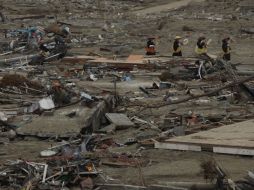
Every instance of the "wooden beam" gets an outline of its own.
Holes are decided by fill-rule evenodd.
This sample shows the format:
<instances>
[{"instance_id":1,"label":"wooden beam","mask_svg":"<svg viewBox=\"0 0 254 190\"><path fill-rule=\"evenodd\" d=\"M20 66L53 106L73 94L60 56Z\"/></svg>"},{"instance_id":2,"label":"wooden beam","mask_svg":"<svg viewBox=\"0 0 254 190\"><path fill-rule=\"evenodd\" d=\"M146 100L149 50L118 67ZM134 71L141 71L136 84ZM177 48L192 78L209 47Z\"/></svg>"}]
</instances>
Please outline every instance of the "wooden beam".
<instances>
[{"instance_id":1,"label":"wooden beam","mask_svg":"<svg viewBox=\"0 0 254 190\"><path fill-rule=\"evenodd\" d=\"M214 95L215 94L225 89L242 84L251 80L254 79L254 75L251 76L236 82L232 82L226 85L214 90L210 92L199 95L186 98L175 101L157 105L145 106L143 107L148 108L158 108L163 107L169 105L183 103L193 99L197 99L201 97Z\"/></svg>"}]
</instances>

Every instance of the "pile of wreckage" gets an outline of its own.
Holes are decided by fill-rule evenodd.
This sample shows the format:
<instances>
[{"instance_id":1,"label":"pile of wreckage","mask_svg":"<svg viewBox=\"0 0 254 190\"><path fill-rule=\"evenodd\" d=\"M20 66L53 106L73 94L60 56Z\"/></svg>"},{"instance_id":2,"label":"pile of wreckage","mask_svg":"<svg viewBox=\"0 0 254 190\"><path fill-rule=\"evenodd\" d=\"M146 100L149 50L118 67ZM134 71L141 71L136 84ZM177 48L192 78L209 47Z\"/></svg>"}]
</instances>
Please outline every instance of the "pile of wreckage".
<instances>
[{"instance_id":1,"label":"pile of wreckage","mask_svg":"<svg viewBox=\"0 0 254 190\"><path fill-rule=\"evenodd\" d=\"M31 27L25 28L22 24L22 28L17 30L5 30L5 40L1 44L1 56L4 56L16 53L26 54L31 53L25 56L9 59L5 59L0 61L2 63L6 64L16 62L23 60L24 64L43 64L43 62L47 62L55 60L62 58L66 55L68 47L67 43L69 39L67 38L70 33L70 29L67 27L62 27L55 24L51 24L47 28L37 27ZM32 53L37 53L35 54L30 54Z\"/></svg>"},{"instance_id":2,"label":"pile of wreckage","mask_svg":"<svg viewBox=\"0 0 254 190\"><path fill-rule=\"evenodd\" d=\"M70 142L63 142L58 145L50 147L46 150L40 152L41 159L33 161L21 160L11 161L7 161L3 167L1 167L0 178L0 184L2 188L6 187L16 189L66 189L74 186L81 187L81 189L94 189L95 185L93 181L97 178L99 178L105 183L109 182L112 179L96 168L101 164L100 158L106 157L109 161L102 164L107 164L114 163L114 161L118 160L128 166L139 166L144 162L139 159L139 155L117 154L111 154L107 151L107 147L112 146L123 146L116 143L111 139L98 135L87 135L82 137L82 139L77 139Z\"/></svg>"},{"instance_id":3,"label":"pile of wreckage","mask_svg":"<svg viewBox=\"0 0 254 190\"><path fill-rule=\"evenodd\" d=\"M195 147L181 148L181 142L176 140L169 141L173 137L191 134L213 128L217 129L224 124L229 124L233 121L243 121L254 118L251 107L249 116L241 115L237 118L231 115L212 117L191 112L184 115L171 110L161 123L161 118L157 118L153 121L148 119L142 112L154 108L158 109L170 105L175 105L186 102L200 106L214 101L219 105L222 101L236 104L241 101L252 101L254 96L253 74L238 72L235 65L218 59L196 58L175 58L168 56L145 57L141 55L131 55L126 58L112 58L93 55L71 56L67 51L71 44L67 45L67 41L71 41L69 29L63 26L53 25L46 28L36 27L7 31L5 35L7 42L1 42L0 102L1 106L0 115L0 124L1 128L0 141L3 144L25 136L32 136L41 139L54 139L62 142L45 150L40 152L40 158L28 160L19 159L14 161L7 160L0 170L0 187L11 189L65 189L76 187L83 189L115 189L119 188L132 189L177 189L186 190L194 187L179 187L172 185L171 187L149 186L119 186L110 184L113 179L98 169L100 165L105 165L117 167L135 167L139 168L152 163L141 156L142 149L150 147L180 150L198 149ZM152 82L150 86L138 86L139 93L129 92L125 94L120 93L121 83L134 81L140 76L160 79ZM228 180L222 180L223 187L234 189L245 190L254 188L254 175L250 170L247 179L235 182ZM122 142L115 141L113 137L107 137L119 130L127 129L134 126L139 132L139 136L126 139ZM118 154L108 151L109 147L125 147L136 143L140 146L135 154L126 153ZM96 81L109 81L110 88L95 86ZM221 188L220 180L226 176L221 174L220 170L216 170L217 186ZM199 81L195 87L188 84L190 80ZM252 150L238 154L242 155L254 155ZM145 136L144 131L152 129L152 133ZM20 53L25 56L9 57ZM91 82L93 87L87 85L87 81ZM199 99L203 97L211 97L211 99ZM205 188L213 189L214 185ZM206 149L201 147L199 151Z\"/></svg>"}]
</instances>

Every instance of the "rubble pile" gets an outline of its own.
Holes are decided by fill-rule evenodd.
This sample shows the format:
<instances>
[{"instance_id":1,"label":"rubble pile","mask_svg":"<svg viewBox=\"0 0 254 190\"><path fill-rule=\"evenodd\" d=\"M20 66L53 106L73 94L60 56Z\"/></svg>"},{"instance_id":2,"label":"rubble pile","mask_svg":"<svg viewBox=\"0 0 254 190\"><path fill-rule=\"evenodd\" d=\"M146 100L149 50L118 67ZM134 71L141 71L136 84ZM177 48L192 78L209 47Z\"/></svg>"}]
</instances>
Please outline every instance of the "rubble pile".
<instances>
[{"instance_id":1,"label":"rubble pile","mask_svg":"<svg viewBox=\"0 0 254 190\"><path fill-rule=\"evenodd\" d=\"M254 14L244 2L235 0L231 2L186 0L176 1L158 0L125 1L117 0L49 1L29 0L11 2L4 0L0 8L0 31L0 189L23 189L27 190L60 189L174 189L188 190L193 189L235 189L244 190L253 188L253 174L250 167L254 153L253 134L254 109L253 105L254 91L253 54L251 50L253 43L253 36L251 19ZM232 44L226 53L221 46L222 39L232 40ZM200 48L198 43L201 38L207 47ZM242 28L237 28L236 23L240 24ZM248 169L248 178L244 177ZM198 53L200 49L207 52ZM222 48L224 54L219 53Z\"/></svg>"},{"instance_id":2,"label":"rubble pile","mask_svg":"<svg viewBox=\"0 0 254 190\"><path fill-rule=\"evenodd\" d=\"M2 79L0 84L1 88L4 88L10 86L16 87L20 87L20 86L24 85L30 88L33 88L39 90L44 88L39 84L35 82L31 81L30 81L26 78L23 76L15 74L11 74L9 75L5 75Z\"/></svg>"}]
</instances>

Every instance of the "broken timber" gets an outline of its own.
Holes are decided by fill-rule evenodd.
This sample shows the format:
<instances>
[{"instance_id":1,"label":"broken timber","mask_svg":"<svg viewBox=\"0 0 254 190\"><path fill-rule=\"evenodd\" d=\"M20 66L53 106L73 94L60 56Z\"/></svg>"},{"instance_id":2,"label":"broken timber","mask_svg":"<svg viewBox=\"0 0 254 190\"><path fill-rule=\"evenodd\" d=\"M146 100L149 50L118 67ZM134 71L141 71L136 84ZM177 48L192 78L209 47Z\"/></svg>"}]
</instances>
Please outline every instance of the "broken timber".
<instances>
[{"instance_id":1,"label":"broken timber","mask_svg":"<svg viewBox=\"0 0 254 190\"><path fill-rule=\"evenodd\" d=\"M142 186L138 186L122 184L96 184L100 187L101 187L106 190L188 190L192 188L193 187L195 187L200 190L213 190L216 188L214 184L208 184L210 183L205 184L195 183L190 184L185 184L180 182L176 183L172 183L172 185L169 181L169 184L165 186L161 185L156 185ZM185 185L182 185L183 184Z\"/></svg>"},{"instance_id":2,"label":"broken timber","mask_svg":"<svg viewBox=\"0 0 254 190\"><path fill-rule=\"evenodd\" d=\"M30 15L28 16L23 16L10 19L14 21L17 20L33 19L40 19L45 18L50 16L42 15Z\"/></svg>"},{"instance_id":3,"label":"broken timber","mask_svg":"<svg viewBox=\"0 0 254 190\"><path fill-rule=\"evenodd\" d=\"M68 57L69 56L65 57L61 60L61 62L66 63L70 63L74 64L72 63L77 63L81 64L85 63L89 60L93 60L99 58L95 56L76 56Z\"/></svg>"},{"instance_id":4,"label":"broken timber","mask_svg":"<svg viewBox=\"0 0 254 190\"><path fill-rule=\"evenodd\" d=\"M205 131L185 136L177 137L167 140L163 142L155 142L155 148L176 150L195 151L210 151L216 153L230 154L237 155L243 155L254 156L254 145L253 136L254 130L253 126L254 124L254 120L249 120L247 121L241 122Z\"/></svg>"},{"instance_id":5,"label":"broken timber","mask_svg":"<svg viewBox=\"0 0 254 190\"><path fill-rule=\"evenodd\" d=\"M206 96L210 96L215 94L221 91L222 90L235 86L240 85L253 79L254 79L254 75L249 77L248 77L241 80L240 81L232 82L226 85L214 90L213 91L198 95L189 97L182 99L171 102L163 103L165 104L152 105L146 106L145 109L148 108L158 108L166 106L173 104L177 104L186 102L190 100L196 99Z\"/></svg>"},{"instance_id":6,"label":"broken timber","mask_svg":"<svg viewBox=\"0 0 254 190\"><path fill-rule=\"evenodd\" d=\"M124 60L122 59L116 59L116 60L104 58L102 58L94 56L81 56L69 57L65 57L62 61L62 62L67 63L72 63L83 64L89 66L104 66L112 68L123 69L132 69L135 67L141 69L153 69L161 67L157 65L156 62L160 62L160 59L158 58L147 58L136 56L131 55L130 57Z\"/></svg>"}]
</instances>

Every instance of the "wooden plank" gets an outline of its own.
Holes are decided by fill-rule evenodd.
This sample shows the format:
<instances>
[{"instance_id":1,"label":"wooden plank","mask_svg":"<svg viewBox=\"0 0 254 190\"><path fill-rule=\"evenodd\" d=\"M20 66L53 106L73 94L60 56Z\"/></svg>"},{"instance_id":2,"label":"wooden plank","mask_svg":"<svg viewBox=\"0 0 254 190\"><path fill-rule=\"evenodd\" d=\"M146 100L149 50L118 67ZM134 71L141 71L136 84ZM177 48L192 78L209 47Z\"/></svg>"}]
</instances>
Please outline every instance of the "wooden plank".
<instances>
[{"instance_id":1,"label":"wooden plank","mask_svg":"<svg viewBox=\"0 0 254 190\"><path fill-rule=\"evenodd\" d=\"M136 64L137 68L153 68L156 66L152 64L143 63L143 61L136 61L118 60L113 60L105 58L99 58L95 56L76 56L74 57L66 57L61 60L61 63L81 64L85 65L94 66L96 67L101 65L109 67L114 67L120 69L131 69L131 71Z\"/></svg>"},{"instance_id":2,"label":"wooden plank","mask_svg":"<svg viewBox=\"0 0 254 190\"><path fill-rule=\"evenodd\" d=\"M132 122L131 121L126 115L117 113L106 113L105 115L108 120L116 126L116 128L121 129L134 126L134 123Z\"/></svg>"},{"instance_id":3,"label":"wooden plank","mask_svg":"<svg viewBox=\"0 0 254 190\"><path fill-rule=\"evenodd\" d=\"M126 69L131 70L135 67L137 67L139 69L152 69L156 68L156 66L155 64L151 64L144 61L137 61L119 60L112 60L103 58L100 58L95 60L90 60L85 63L92 66L97 66L101 65L118 69L118 70L122 69L124 70Z\"/></svg>"},{"instance_id":4,"label":"wooden plank","mask_svg":"<svg viewBox=\"0 0 254 190\"><path fill-rule=\"evenodd\" d=\"M46 15L29 15L25 16L22 16L14 18L11 18L11 20L18 20L33 19L41 19L46 17Z\"/></svg>"},{"instance_id":5,"label":"wooden plank","mask_svg":"<svg viewBox=\"0 0 254 190\"><path fill-rule=\"evenodd\" d=\"M87 61L90 60L94 60L98 58L97 56L88 56L82 55L84 56L75 56L69 57L71 56L64 57L61 61L61 62L72 63L79 63L83 64Z\"/></svg>"},{"instance_id":6,"label":"wooden plank","mask_svg":"<svg viewBox=\"0 0 254 190\"><path fill-rule=\"evenodd\" d=\"M125 190L147 190L147 187L141 186L137 186L122 184L107 184L103 183L105 184L98 184L98 186L105 190L120 190L118 189Z\"/></svg>"},{"instance_id":7,"label":"wooden plank","mask_svg":"<svg viewBox=\"0 0 254 190\"><path fill-rule=\"evenodd\" d=\"M97 58L97 59L89 61L89 63L101 63L116 64L147 64L142 61L144 60L116 60L104 58Z\"/></svg>"},{"instance_id":8,"label":"wooden plank","mask_svg":"<svg viewBox=\"0 0 254 190\"><path fill-rule=\"evenodd\" d=\"M213 147L213 152L216 153L230 154L239 155L243 155L254 156L254 150L241 148L225 147Z\"/></svg>"},{"instance_id":9,"label":"wooden plank","mask_svg":"<svg viewBox=\"0 0 254 190\"><path fill-rule=\"evenodd\" d=\"M151 57L153 58L144 58L144 56L140 55L131 55L126 59L110 59L103 57L94 56L90 56L80 55L81 56L66 57L61 60L61 63L71 63L82 64L90 66L100 66L113 67L119 69L127 69L131 70L135 67L136 67L140 69L150 69L159 68L154 63L163 61L161 60L163 59Z\"/></svg>"},{"instance_id":10,"label":"wooden plank","mask_svg":"<svg viewBox=\"0 0 254 190\"><path fill-rule=\"evenodd\" d=\"M119 167L117 168L122 167L128 167L135 166L131 164L126 162L115 162L105 161L100 164L105 165L112 167Z\"/></svg>"},{"instance_id":11,"label":"wooden plank","mask_svg":"<svg viewBox=\"0 0 254 190\"><path fill-rule=\"evenodd\" d=\"M162 149L180 150L185 151L199 151L200 153L201 149L201 146L197 145L191 145L187 144L167 143L155 142L155 148Z\"/></svg>"},{"instance_id":12,"label":"wooden plank","mask_svg":"<svg viewBox=\"0 0 254 190\"><path fill-rule=\"evenodd\" d=\"M129 58L128 56L127 61L141 61L145 58L144 57L143 55L129 55Z\"/></svg>"},{"instance_id":13,"label":"wooden plank","mask_svg":"<svg viewBox=\"0 0 254 190\"><path fill-rule=\"evenodd\" d=\"M254 135L253 137L254 129L254 119L234 124L224 126L206 131L201 132L185 136L176 137L171 139L166 140L165 142L155 143L155 147L158 148L168 149L175 150L183 150L198 151L199 149L202 151L207 150L211 151L215 153L219 153L239 155L247 155L254 156Z\"/></svg>"}]
</instances>

